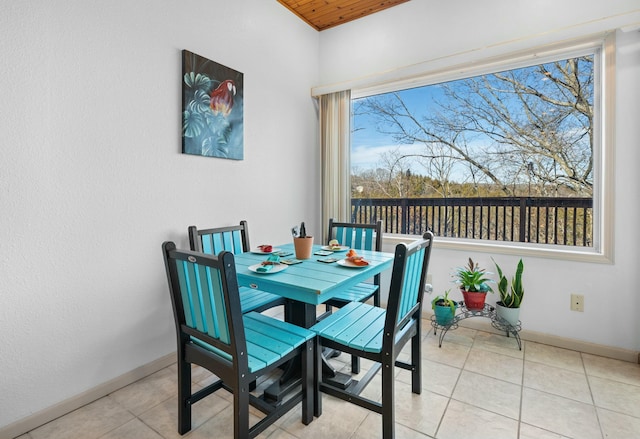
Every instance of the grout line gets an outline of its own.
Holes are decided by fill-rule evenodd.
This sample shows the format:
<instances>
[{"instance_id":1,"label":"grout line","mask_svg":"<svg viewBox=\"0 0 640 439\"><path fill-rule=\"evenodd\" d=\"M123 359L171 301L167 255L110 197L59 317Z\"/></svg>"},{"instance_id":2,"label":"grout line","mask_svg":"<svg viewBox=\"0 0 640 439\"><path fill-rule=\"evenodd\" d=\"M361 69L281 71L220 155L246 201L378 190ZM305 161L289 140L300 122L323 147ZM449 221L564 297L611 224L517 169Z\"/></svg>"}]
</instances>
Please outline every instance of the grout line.
<instances>
[{"instance_id":1,"label":"grout line","mask_svg":"<svg viewBox=\"0 0 640 439\"><path fill-rule=\"evenodd\" d=\"M523 351L522 360L523 364L522 365L522 373L520 391L520 400L518 417L517 436L519 438L521 434L522 418L523 405L524 401L525 375L526 355L527 357L526 346L526 342L521 340L521 346Z\"/></svg>"},{"instance_id":2,"label":"grout line","mask_svg":"<svg viewBox=\"0 0 640 439\"><path fill-rule=\"evenodd\" d=\"M599 414L598 407L595 402L595 400L591 383L591 378L587 371L586 366L584 362L584 357L582 352L580 352L580 358L584 373L586 378L590 396L592 404L594 408L596 419L600 433L603 438L606 437L603 428L600 418Z\"/></svg>"},{"instance_id":3,"label":"grout line","mask_svg":"<svg viewBox=\"0 0 640 439\"><path fill-rule=\"evenodd\" d=\"M473 338L472 342L468 350L464 361L459 369L458 375L456 380L452 388L443 412L442 416L439 421L434 435L437 438L439 432L450 405L451 401L453 400L453 396L456 388L460 380L466 364L469 358L471 351L476 340L477 331L476 331ZM439 338L434 338L435 343L438 343ZM449 364L446 365L452 367L456 367ZM443 349L440 346L439 349ZM440 363L445 364L447 363Z\"/></svg>"}]
</instances>

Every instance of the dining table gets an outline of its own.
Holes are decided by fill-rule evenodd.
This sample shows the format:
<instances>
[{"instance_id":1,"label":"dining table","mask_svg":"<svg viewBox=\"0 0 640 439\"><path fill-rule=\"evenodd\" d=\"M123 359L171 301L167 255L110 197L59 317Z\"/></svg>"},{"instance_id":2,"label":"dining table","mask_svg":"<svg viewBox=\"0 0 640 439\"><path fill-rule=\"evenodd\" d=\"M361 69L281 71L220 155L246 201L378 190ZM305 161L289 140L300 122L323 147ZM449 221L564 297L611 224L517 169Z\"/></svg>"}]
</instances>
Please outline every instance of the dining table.
<instances>
[{"instance_id":1,"label":"dining table","mask_svg":"<svg viewBox=\"0 0 640 439\"><path fill-rule=\"evenodd\" d=\"M348 249L344 247L327 255L330 250L325 246L314 244L311 258L290 265L280 264L272 267L269 271L261 272L256 269L272 254L279 254L281 260L296 260L293 242L281 245L275 245L268 254L259 249L235 255L236 272L239 286L249 287L279 295L289 299L285 309L284 319L289 322L308 329L317 322L317 307L333 297L339 292L350 288L392 267L394 254L385 252L362 250L355 251L369 263L363 266L347 263L346 256ZM336 372L325 359L323 363L323 380L330 380L345 388L349 386L351 381L350 375ZM274 399L279 399L287 392L283 379L266 393ZM292 380L289 386L296 385ZM321 262L328 259L333 262Z\"/></svg>"}]
</instances>

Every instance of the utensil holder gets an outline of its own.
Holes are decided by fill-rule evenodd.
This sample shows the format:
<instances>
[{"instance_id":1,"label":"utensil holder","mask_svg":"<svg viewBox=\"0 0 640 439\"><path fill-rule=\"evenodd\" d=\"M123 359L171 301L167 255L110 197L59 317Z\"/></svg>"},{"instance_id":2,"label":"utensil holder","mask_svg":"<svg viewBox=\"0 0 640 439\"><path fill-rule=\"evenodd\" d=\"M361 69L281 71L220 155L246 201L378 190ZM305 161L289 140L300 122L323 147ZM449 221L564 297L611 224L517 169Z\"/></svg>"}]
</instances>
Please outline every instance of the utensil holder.
<instances>
[{"instance_id":1,"label":"utensil holder","mask_svg":"<svg viewBox=\"0 0 640 439\"><path fill-rule=\"evenodd\" d=\"M307 259L311 258L313 243L313 236L308 236L306 237L300 237L294 238L294 243L295 253L296 259L301 259L299 260Z\"/></svg>"}]
</instances>

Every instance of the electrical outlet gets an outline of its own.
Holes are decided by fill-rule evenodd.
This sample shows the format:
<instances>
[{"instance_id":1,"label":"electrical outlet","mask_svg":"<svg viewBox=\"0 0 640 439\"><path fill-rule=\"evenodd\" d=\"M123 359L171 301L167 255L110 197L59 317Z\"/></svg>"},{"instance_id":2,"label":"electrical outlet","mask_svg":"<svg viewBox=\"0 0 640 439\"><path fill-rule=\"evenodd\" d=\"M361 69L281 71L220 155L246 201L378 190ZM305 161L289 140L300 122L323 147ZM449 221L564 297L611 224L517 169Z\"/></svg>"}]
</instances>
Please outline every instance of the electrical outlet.
<instances>
[{"instance_id":1,"label":"electrical outlet","mask_svg":"<svg viewBox=\"0 0 640 439\"><path fill-rule=\"evenodd\" d=\"M426 283L429 284L433 284L432 280L432 276L431 274L427 274L426 279Z\"/></svg>"},{"instance_id":2,"label":"electrical outlet","mask_svg":"<svg viewBox=\"0 0 640 439\"><path fill-rule=\"evenodd\" d=\"M583 295L575 294L571 294L571 305L570 310L575 311L584 312L584 297Z\"/></svg>"},{"instance_id":3,"label":"electrical outlet","mask_svg":"<svg viewBox=\"0 0 640 439\"><path fill-rule=\"evenodd\" d=\"M431 275L429 274L427 274L424 287L424 291L426 294L430 294L433 292L432 279Z\"/></svg>"}]
</instances>

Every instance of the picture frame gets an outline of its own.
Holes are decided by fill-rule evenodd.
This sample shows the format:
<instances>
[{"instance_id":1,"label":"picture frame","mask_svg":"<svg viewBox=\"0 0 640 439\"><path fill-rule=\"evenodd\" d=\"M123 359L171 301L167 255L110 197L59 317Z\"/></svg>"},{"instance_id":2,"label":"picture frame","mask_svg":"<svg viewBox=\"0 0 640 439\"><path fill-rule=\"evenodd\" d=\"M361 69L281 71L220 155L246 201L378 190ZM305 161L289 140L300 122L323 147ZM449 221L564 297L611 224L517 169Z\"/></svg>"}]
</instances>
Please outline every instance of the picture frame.
<instances>
[{"instance_id":1,"label":"picture frame","mask_svg":"<svg viewBox=\"0 0 640 439\"><path fill-rule=\"evenodd\" d=\"M240 72L187 50L182 50L182 153L188 154L236 160L244 160L244 119L243 115L244 93L244 75Z\"/></svg>"}]
</instances>

